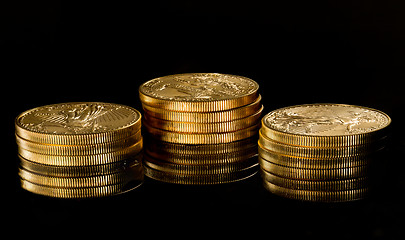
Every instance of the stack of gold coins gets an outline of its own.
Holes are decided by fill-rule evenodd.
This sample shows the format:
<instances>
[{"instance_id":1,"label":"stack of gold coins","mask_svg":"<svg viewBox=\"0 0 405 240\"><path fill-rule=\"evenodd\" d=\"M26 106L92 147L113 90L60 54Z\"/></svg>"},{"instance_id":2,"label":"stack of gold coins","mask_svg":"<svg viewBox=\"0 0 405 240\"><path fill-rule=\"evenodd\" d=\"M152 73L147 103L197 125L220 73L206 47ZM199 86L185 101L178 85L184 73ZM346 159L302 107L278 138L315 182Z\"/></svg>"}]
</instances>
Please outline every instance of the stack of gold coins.
<instances>
[{"instance_id":1,"label":"stack of gold coins","mask_svg":"<svg viewBox=\"0 0 405 240\"><path fill-rule=\"evenodd\" d=\"M139 92L144 111L144 120L143 125L146 131L145 138L145 150L144 161L145 175L153 179L166 182L180 184L201 185L216 184L237 181L250 177L257 172L257 135L260 125L260 115L262 111L261 98L258 92L259 85L253 80L240 76L212 73L191 73L167 76L154 79L147 82L140 86Z\"/></svg>"},{"instance_id":2,"label":"stack of gold coins","mask_svg":"<svg viewBox=\"0 0 405 240\"><path fill-rule=\"evenodd\" d=\"M373 109L357 106L338 104L309 104L287 107L273 111L263 117L259 140L259 160L264 186L271 192L284 197L301 200L329 202L350 201L364 198L369 193L370 185L370 165L375 154L384 147L384 143L386 136L386 131L384 131L391 121L390 117L384 113Z\"/></svg>"},{"instance_id":3,"label":"stack of gold coins","mask_svg":"<svg viewBox=\"0 0 405 240\"><path fill-rule=\"evenodd\" d=\"M16 136L20 161L19 174L22 188L37 194L61 198L85 198L107 196L127 191L140 185L143 181L143 173L142 162L139 158L143 143L141 132L141 114L133 108L117 104L94 102L81 102L77 103L66 103L43 106L26 111L19 115L15 120Z\"/></svg>"}]
</instances>

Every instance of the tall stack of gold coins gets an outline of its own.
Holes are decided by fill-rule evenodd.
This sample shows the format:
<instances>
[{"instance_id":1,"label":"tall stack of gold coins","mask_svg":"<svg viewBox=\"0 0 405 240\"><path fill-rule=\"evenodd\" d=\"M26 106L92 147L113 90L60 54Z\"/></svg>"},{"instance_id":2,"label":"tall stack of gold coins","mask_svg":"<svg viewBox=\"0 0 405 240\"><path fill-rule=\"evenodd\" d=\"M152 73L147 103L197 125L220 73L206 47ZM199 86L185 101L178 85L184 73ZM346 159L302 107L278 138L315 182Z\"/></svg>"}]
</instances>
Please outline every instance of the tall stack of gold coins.
<instances>
[{"instance_id":1,"label":"tall stack of gold coins","mask_svg":"<svg viewBox=\"0 0 405 240\"><path fill-rule=\"evenodd\" d=\"M143 174L142 161L139 157L143 143L141 132L141 115L137 110L123 105L97 102L80 102L78 103L64 103L44 106L32 109L22 113L16 118L15 125L20 163L19 174L22 188L37 194L61 198L87 198L113 195L138 187L143 181Z\"/></svg>"},{"instance_id":2,"label":"tall stack of gold coins","mask_svg":"<svg viewBox=\"0 0 405 240\"><path fill-rule=\"evenodd\" d=\"M391 120L389 116L380 111L364 107L339 104L309 104L282 108L271 112L263 117L259 140L259 160L264 186L271 192L284 197L300 200L330 202L350 201L365 198L370 191L370 165L375 154L384 147L384 143L386 136L386 127L390 124Z\"/></svg>"},{"instance_id":3,"label":"tall stack of gold coins","mask_svg":"<svg viewBox=\"0 0 405 240\"><path fill-rule=\"evenodd\" d=\"M154 79L147 82L140 86L139 92L144 111L144 118L143 125L146 131L145 136L145 150L144 161L145 175L153 179L165 182L180 184L199 185L217 184L238 181L254 175L257 171L257 134L260 127L260 116L262 111L261 98L258 92L259 85L254 81L248 78L233 75L212 73L192 73L167 76Z\"/></svg>"}]
</instances>

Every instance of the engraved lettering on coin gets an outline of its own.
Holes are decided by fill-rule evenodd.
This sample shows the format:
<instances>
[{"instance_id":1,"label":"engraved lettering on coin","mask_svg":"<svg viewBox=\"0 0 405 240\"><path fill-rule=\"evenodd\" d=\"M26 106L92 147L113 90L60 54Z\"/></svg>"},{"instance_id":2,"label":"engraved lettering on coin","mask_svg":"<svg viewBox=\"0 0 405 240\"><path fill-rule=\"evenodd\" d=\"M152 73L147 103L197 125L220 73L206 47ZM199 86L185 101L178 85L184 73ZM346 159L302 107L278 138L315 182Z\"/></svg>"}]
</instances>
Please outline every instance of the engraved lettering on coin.
<instances>
[{"instance_id":1,"label":"engraved lettering on coin","mask_svg":"<svg viewBox=\"0 0 405 240\"><path fill-rule=\"evenodd\" d=\"M225 74L207 73L195 73L193 74L182 74L167 76L151 80L141 86L140 91L145 94L160 99L186 101L207 101L238 98L253 93L258 89L257 83L252 80L243 77Z\"/></svg>"},{"instance_id":2,"label":"engraved lettering on coin","mask_svg":"<svg viewBox=\"0 0 405 240\"><path fill-rule=\"evenodd\" d=\"M66 134L80 134L104 132L117 129L123 127L132 123L139 119L140 115L135 111L122 105L99 103L68 103L64 104L58 104L41 107L28 112L18 119L18 123L23 127L29 130L43 133Z\"/></svg>"},{"instance_id":3,"label":"engraved lettering on coin","mask_svg":"<svg viewBox=\"0 0 405 240\"><path fill-rule=\"evenodd\" d=\"M276 110L265 116L264 122L267 127L283 132L295 134L323 136L327 136L346 135L366 133L381 129L389 125L391 121L387 115L379 111L372 109L356 106L337 104L309 104L289 107Z\"/></svg>"}]
</instances>

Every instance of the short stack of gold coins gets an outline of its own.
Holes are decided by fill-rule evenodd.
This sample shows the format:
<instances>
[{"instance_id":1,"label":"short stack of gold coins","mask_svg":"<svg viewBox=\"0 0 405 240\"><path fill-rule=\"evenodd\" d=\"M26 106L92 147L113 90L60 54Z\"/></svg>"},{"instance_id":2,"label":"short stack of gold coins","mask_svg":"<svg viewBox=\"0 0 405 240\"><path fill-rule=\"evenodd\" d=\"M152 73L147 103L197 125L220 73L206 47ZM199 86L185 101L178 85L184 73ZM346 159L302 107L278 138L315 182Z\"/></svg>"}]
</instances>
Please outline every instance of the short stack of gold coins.
<instances>
[{"instance_id":1,"label":"short stack of gold coins","mask_svg":"<svg viewBox=\"0 0 405 240\"><path fill-rule=\"evenodd\" d=\"M260 125L260 117L262 111L261 98L258 92L259 84L248 78L228 74L208 73L188 73L167 76L153 79L141 85L139 90L144 112L145 142L144 167L146 176L159 181L178 184L199 185L217 184L237 181L253 176L257 171L257 135Z\"/></svg>"},{"instance_id":2,"label":"short stack of gold coins","mask_svg":"<svg viewBox=\"0 0 405 240\"><path fill-rule=\"evenodd\" d=\"M141 115L137 110L123 105L97 102L78 102L48 105L32 109L22 113L17 117L15 122L16 138L20 163L19 174L22 188L34 193L47 196L61 198L87 198L108 196L128 191L141 185L143 181L143 170L140 155L143 144L141 133Z\"/></svg>"},{"instance_id":3,"label":"short stack of gold coins","mask_svg":"<svg viewBox=\"0 0 405 240\"><path fill-rule=\"evenodd\" d=\"M259 160L264 186L271 192L280 196L299 200L321 202L338 202L362 199L369 194L371 181L370 168L375 155L384 147L386 136L386 127L390 124L391 120L387 114L377 110L358 106L339 104L305 104L278 109L271 112L263 117L259 140Z\"/></svg>"}]
</instances>

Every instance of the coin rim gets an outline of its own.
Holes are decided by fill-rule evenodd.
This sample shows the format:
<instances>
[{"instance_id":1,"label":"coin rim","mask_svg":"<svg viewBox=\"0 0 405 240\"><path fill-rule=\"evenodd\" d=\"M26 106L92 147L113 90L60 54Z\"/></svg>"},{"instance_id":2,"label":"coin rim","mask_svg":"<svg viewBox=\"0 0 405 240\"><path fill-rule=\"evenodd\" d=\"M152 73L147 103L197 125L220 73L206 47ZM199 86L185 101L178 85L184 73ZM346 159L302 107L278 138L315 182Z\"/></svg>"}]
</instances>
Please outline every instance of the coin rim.
<instances>
[{"instance_id":1,"label":"coin rim","mask_svg":"<svg viewBox=\"0 0 405 240\"><path fill-rule=\"evenodd\" d=\"M121 139L131 135L133 131L137 132L141 128L141 124L142 114L136 109L126 105L113 103L101 102L68 102L62 103L50 104L30 109L25 111L21 113L16 117L14 122L16 134L26 139L33 141L42 143L57 144L91 144L103 142L107 142ZM72 104L70 105L79 104L92 104L90 103L98 104L115 105L123 107L133 111L139 115L139 118L124 126L114 129L103 132L74 134L70 133L66 134L54 133L45 133L27 129L19 123L19 119L27 114L31 112L36 111L41 108L53 106L57 105Z\"/></svg>"},{"instance_id":2,"label":"coin rim","mask_svg":"<svg viewBox=\"0 0 405 240\"><path fill-rule=\"evenodd\" d=\"M247 77L229 74L217 73L183 73L181 74L176 74L164 76L152 79L145 82L139 86L138 90L140 101L149 105L154 106L165 109L169 110L178 111L184 111L186 105L189 111L199 112L214 111L221 111L242 106L247 104L253 100L251 99L256 99L258 95L259 85L257 82ZM172 100L157 98L152 96L148 94L143 91L143 86L149 82L158 80L162 78L178 76L187 75L191 75L194 74L209 74L226 75L247 80L253 83L257 87L250 93L246 94L233 98L217 100L189 101Z\"/></svg>"},{"instance_id":3,"label":"coin rim","mask_svg":"<svg viewBox=\"0 0 405 240\"><path fill-rule=\"evenodd\" d=\"M389 115L379 110L367 107L356 105L345 104L331 103L314 103L312 104L305 104L289 106L273 110L265 115L263 117L261 122L263 127L271 131L277 132L280 136L285 135L292 137L301 138L321 138L328 139L328 141L332 141L331 139L332 137L333 141L347 142L351 142L349 138L353 138L354 137L359 138L366 137L361 135L366 135L374 133L382 130L386 128L390 125L392 121ZM374 111L380 113L388 119L388 124L382 128L374 130L364 133L347 134L327 136L313 135L309 135L293 133L284 132L273 128L265 123L265 119L271 114L277 111L288 109L301 106L319 106L322 105L329 105L349 107L354 107ZM307 139L308 142L315 141L312 139ZM334 140L333 138L338 138Z\"/></svg>"}]
</instances>

